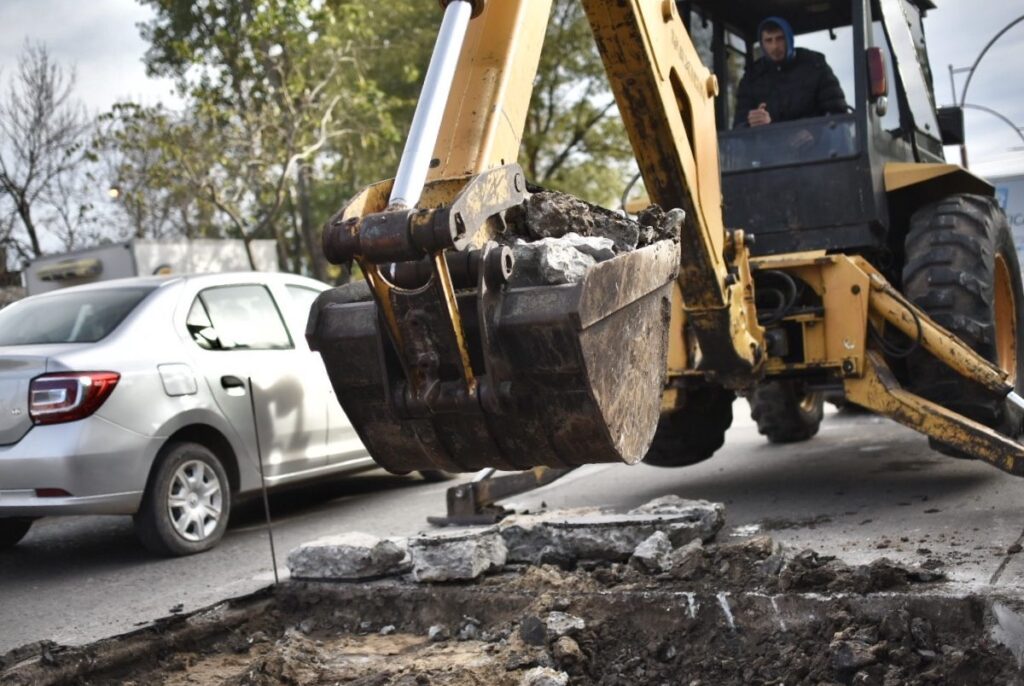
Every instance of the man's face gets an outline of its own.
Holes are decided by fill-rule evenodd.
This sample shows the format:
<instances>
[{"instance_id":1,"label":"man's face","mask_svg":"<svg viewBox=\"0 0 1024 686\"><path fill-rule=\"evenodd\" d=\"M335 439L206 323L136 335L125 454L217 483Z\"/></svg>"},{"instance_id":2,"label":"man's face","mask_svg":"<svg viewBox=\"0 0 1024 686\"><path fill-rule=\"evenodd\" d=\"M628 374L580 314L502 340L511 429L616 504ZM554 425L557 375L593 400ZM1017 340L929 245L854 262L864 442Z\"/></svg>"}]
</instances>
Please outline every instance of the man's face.
<instances>
[{"instance_id":1,"label":"man's face","mask_svg":"<svg viewBox=\"0 0 1024 686\"><path fill-rule=\"evenodd\" d=\"M784 61L787 51L787 43L784 32L780 28L769 27L764 30L761 35L761 42L764 53L773 61L777 63Z\"/></svg>"}]
</instances>

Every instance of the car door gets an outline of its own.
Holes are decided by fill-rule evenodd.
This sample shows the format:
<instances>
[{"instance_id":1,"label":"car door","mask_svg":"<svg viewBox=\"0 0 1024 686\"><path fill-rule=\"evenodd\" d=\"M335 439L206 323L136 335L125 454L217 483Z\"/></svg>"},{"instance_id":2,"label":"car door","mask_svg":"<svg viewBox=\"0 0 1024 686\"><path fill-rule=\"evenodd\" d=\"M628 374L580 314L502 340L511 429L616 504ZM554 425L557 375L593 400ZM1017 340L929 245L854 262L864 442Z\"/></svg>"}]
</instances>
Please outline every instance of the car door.
<instances>
[{"instance_id":1,"label":"car door","mask_svg":"<svg viewBox=\"0 0 1024 686\"><path fill-rule=\"evenodd\" d=\"M311 392L321 393L325 399L327 418L327 457L329 465L354 465L368 461L368 453L341 407L335 394L320 355L310 350L303 336L301 342L297 342L296 347L307 352L311 363L307 380L307 389ZM321 291L297 284L287 284L286 290L294 308L296 325L300 327L297 331L304 331L310 308Z\"/></svg>"},{"instance_id":2,"label":"car door","mask_svg":"<svg viewBox=\"0 0 1024 686\"><path fill-rule=\"evenodd\" d=\"M246 444L254 448L257 431L266 477L271 483L326 467L327 415L322 398L304 391L306 349L298 351L269 288L259 283L205 287L197 293L189 309L186 326L197 348L197 364L220 408Z\"/></svg>"}]
</instances>

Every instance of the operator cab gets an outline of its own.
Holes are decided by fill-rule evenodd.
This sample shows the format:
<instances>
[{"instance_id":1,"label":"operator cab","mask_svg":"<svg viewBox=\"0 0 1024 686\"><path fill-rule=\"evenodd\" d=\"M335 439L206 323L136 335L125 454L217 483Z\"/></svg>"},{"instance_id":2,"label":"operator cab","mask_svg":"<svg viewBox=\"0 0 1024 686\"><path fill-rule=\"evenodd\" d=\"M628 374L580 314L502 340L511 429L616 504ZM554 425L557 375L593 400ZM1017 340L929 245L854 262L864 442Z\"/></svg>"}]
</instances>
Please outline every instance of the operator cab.
<instances>
[{"instance_id":1,"label":"operator cab","mask_svg":"<svg viewBox=\"0 0 1024 686\"><path fill-rule=\"evenodd\" d=\"M892 235L883 180L883 166L888 162L943 162L943 140L954 142L956 131L941 134L924 40L923 16L935 5L929 0L685 0L677 4L703 60L714 68L722 91L716 105L726 226L744 229L756 235L755 254L775 254L817 249L872 252L888 250ZM796 46L822 53L842 86L848 112L754 127L734 127L738 82L761 55L757 30L763 18L776 15L787 20L794 30Z\"/></svg>"}]
</instances>

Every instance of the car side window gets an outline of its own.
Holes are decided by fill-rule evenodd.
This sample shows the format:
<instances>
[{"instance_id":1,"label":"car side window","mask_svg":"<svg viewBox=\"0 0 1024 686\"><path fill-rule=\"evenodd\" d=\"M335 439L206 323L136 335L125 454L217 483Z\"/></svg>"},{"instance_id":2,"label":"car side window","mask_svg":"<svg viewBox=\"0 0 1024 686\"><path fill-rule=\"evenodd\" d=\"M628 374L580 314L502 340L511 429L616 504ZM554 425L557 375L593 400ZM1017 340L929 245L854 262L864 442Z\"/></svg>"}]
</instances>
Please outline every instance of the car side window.
<instances>
[{"instance_id":1,"label":"car side window","mask_svg":"<svg viewBox=\"0 0 1024 686\"><path fill-rule=\"evenodd\" d=\"M261 285L241 285L209 288L200 292L189 313L187 326L190 334L201 348L218 350L265 350L292 349L292 341L270 292Z\"/></svg>"},{"instance_id":2,"label":"car side window","mask_svg":"<svg viewBox=\"0 0 1024 686\"><path fill-rule=\"evenodd\" d=\"M314 289L302 286L287 285L286 289L290 297L292 309L301 320L305 321L313 304L320 292Z\"/></svg>"},{"instance_id":3,"label":"car side window","mask_svg":"<svg viewBox=\"0 0 1024 686\"><path fill-rule=\"evenodd\" d=\"M286 290L289 296L287 303L281 303L290 313L297 332L302 333L305 329L311 308L316 299L319 295L320 291L309 287L293 285L286 285ZM304 339L301 348L308 349Z\"/></svg>"}]
</instances>

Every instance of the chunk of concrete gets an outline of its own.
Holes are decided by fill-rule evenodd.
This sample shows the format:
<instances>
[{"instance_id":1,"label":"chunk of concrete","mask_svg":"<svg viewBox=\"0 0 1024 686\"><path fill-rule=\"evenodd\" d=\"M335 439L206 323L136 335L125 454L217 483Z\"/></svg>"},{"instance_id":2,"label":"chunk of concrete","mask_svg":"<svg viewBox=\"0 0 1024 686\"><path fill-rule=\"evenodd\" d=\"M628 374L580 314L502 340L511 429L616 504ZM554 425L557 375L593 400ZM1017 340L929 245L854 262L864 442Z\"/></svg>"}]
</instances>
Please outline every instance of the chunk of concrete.
<instances>
[{"instance_id":1,"label":"chunk of concrete","mask_svg":"<svg viewBox=\"0 0 1024 686\"><path fill-rule=\"evenodd\" d=\"M859 641L836 640L830 644L829 649L832 656L832 663L835 669L840 672L850 672L876 663L877 659L869 646Z\"/></svg>"},{"instance_id":2,"label":"chunk of concrete","mask_svg":"<svg viewBox=\"0 0 1024 686\"><path fill-rule=\"evenodd\" d=\"M552 655L561 663L566 663L570 664L584 662L584 656L581 649L576 641L569 636L561 636L555 643L552 648Z\"/></svg>"},{"instance_id":3,"label":"chunk of concrete","mask_svg":"<svg viewBox=\"0 0 1024 686\"><path fill-rule=\"evenodd\" d=\"M474 579L489 571L499 569L505 564L507 552L505 543L495 527L477 530L456 530L422 535L409 540L413 579L418 582L432 582Z\"/></svg>"},{"instance_id":4,"label":"chunk of concrete","mask_svg":"<svg viewBox=\"0 0 1024 686\"><path fill-rule=\"evenodd\" d=\"M619 253L637 248L641 225L618 213L599 206L587 203L573 196L556 192L541 192L530 195L522 208L510 213L512 223L525 223L526 233L533 238L540 239L550 237L557 238L574 233L589 237L603 237L612 240ZM522 229L517 232L523 234Z\"/></svg>"},{"instance_id":5,"label":"chunk of concrete","mask_svg":"<svg viewBox=\"0 0 1024 686\"><path fill-rule=\"evenodd\" d=\"M566 560L590 560L627 561L640 544L648 539L657 531L663 531L673 546L681 546L695 539L707 541L712 539L724 524L724 509L721 504L702 501L687 501L687 505L672 513L656 514L634 513L627 514L597 513L577 515L555 511L534 515L513 515L502 521L499 529L508 549L508 562L537 564L544 562L560 563Z\"/></svg>"},{"instance_id":6,"label":"chunk of concrete","mask_svg":"<svg viewBox=\"0 0 1024 686\"><path fill-rule=\"evenodd\" d=\"M568 240L562 239L547 238L531 243L517 242L513 249L515 268L509 283L514 287L576 283L583 280L588 270L598 262L592 255L580 250ZM589 239L598 241L603 239Z\"/></svg>"},{"instance_id":7,"label":"chunk of concrete","mask_svg":"<svg viewBox=\"0 0 1024 686\"><path fill-rule=\"evenodd\" d=\"M545 667L536 667L526 672L520 681L518 686L567 686L569 679L569 675L564 672L558 671Z\"/></svg>"},{"instance_id":8,"label":"chunk of concrete","mask_svg":"<svg viewBox=\"0 0 1024 686\"><path fill-rule=\"evenodd\" d=\"M724 506L720 503L713 503L703 500L685 499L676 495L667 495L655 499L628 511L628 514L671 515L677 515L686 514L697 517L704 516L711 510L724 513Z\"/></svg>"},{"instance_id":9,"label":"chunk of concrete","mask_svg":"<svg viewBox=\"0 0 1024 686\"><path fill-rule=\"evenodd\" d=\"M654 573L666 571L671 565L670 561L673 550L673 545L664 531L655 531L652 535L639 544L634 551L630 561L633 566L643 571Z\"/></svg>"},{"instance_id":10,"label":"chunk of concrete","mask_svg":"<svg viewBox=\"0 0 1024 686\"><path fill-rule=\"evenodd\" d=\"M547 639L553 640L563 636L576 634L584 629L586 625L584 619L564 612L556 611L551 611L547 616L545 620Z\"/></svg>"},{"instance_id":11,"label":"chunk of concrete","mask_svg":"<svg viewBox=\"0 0 1024 686\"><path fill-rule=\"evenodd\" d=\"M540 646L545 644L546 640L546 627L544 622L538 617L534 615L528 615L520 622L519 631L519 637L526 645Z\"/></svg>"},{"instance_id":12,"label":"chunk of concrete","mask_svg":"<svg viewBox=\"0 0 1024 686\"><path fill-rule=\"evenodd\" d=\"M704 561L704 553L701 539L694 539L689 543L672 551L669 555L665 568L676 578L683 579L689 579L702 569Z\"/></svg>"},{"instance_id":13,"label":"chunk of concrete","mask_svg":"<svg viewBox=\"0 0 1024 686\"><path fill-rule=\"evenodd\" d=\"M388 539L361 532L349 532L341 534L328 536L300 545L288 555L287 563L293 578L311 579L358 580L405 573L409 569L408 550L405 539Z\"/></svg>"}]
</instances>

